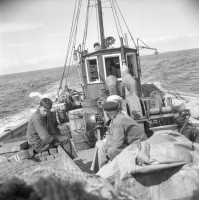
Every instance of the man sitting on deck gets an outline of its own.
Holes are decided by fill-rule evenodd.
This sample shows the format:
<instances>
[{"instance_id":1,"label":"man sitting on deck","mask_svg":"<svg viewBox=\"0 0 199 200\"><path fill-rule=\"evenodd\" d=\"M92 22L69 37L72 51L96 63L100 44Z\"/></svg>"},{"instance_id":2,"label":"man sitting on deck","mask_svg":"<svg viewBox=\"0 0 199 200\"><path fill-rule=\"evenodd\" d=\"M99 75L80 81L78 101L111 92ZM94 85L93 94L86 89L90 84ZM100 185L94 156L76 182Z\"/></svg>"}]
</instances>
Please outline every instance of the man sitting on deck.
<instances>
[{"instance_id":1,"label":"man sitting on deck","mask_svg":"<svg viewBox=\"0 0 199 200\"><path fill-rule=\"evenodd\" d=\"M109 101L102 104L102 107L110 119L110 124L106 133L106 135L105 139L97 142L96 145L97 149L94 156L93 162L91 168L92 171L96 172L104 165L109 161L107 160L112 160L126 147L134 142L138 140L144 140L148 138L138 123L127 115L119 111L121 110L118 103Z\"/></svg>"},{"instance_id":2,"label":"man sitting on deck","mask_svg":"<svg viewBox=\"0 0 199 200\"><path fill-rule=\"evenodd\" d=\"M27 131L27 135L28 143L32 149L33 148L36 152L42 152L50 149L55 147L59 145L61 145L63 148L68 154L72 159L76 157L77 157L77 155L68 137L64 136L60 136L60 131L58 127L58 123L57 123L55 118L50 110L52 107L52 101L48 98L44 98L40 101L40 105L37 110L31 117L28 124Z\"/></svg>"}]
</instances>

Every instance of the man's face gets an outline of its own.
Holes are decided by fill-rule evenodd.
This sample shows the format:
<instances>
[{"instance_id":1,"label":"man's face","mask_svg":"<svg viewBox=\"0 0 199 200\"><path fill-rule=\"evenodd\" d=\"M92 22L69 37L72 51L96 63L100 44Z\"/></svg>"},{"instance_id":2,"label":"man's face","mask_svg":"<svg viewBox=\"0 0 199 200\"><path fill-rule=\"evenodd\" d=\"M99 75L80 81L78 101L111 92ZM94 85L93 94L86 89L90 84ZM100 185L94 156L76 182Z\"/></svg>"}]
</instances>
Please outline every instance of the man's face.
<instances>
[{"instance_id":1,"label":"man's face","mask_svg":"<svg viewBox=\"0 0 199 200\"><path fill-rule=\"evenodd\" d=\"M108 60L107 62L106 60L106 67L109 68L110 68L111 64L112 63Z\"/></svg>"},{"instance_id":2,"label":"man's face","mask_svg":"<svg viewBox=\"0 0 199 200\"><path fill-rule=\"evenodd\" d=\"M119 111L111 111L107 112L106 110L107 115L111 120L114 119L118 112Z\"/></svg>"},{"instance_id":3,"label":"man's face","mask_svg":"<svg viewBox=\"0 0 199 200\"><path fill-rule=\"evenodd\" d=\"M41 106L39 108L40 112L43 117L47 116L47 115L50 111L50 109L46 109L45 107Z\"/></svg>"}]
</instances>

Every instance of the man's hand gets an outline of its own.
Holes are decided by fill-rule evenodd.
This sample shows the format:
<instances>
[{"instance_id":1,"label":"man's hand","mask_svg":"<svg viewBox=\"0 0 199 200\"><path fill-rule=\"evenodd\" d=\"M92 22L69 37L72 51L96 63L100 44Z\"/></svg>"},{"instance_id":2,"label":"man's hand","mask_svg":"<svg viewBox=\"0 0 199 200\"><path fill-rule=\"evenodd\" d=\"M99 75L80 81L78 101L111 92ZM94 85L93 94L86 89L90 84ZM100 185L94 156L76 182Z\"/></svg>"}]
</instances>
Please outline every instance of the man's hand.
<instances>
[{"instance_id":1,"label":"man's hand","mask_svg":"<svg viewBox=\"0 0 199 200\"><path fill-rule=\"evenodd\" d=\"M54 146L56 146L56 147L62 143L60 142L59 142L57 138L54 138Z\"/></svg>"},{"instance_id":2,"label":"man's hand","mask_svg":"<svg viewBox=\"0 0 199 200\"><path fill-rule=\"evenodd\" d=\"M56 147L62 143L59 142L55 142L54 145Z\"/></svg>"}]
</instances>

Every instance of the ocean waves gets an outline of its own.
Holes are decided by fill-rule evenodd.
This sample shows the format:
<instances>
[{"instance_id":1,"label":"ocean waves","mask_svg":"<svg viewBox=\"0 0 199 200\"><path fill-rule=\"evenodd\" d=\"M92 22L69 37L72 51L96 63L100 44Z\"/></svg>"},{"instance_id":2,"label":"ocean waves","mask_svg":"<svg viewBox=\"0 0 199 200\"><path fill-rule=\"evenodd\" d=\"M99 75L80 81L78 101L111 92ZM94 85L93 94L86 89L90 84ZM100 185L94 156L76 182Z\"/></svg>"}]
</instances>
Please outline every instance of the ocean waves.
<instances>
[{"instance_id":1,"label":"ocean waves","mask_svg":"<svg viewBox=\"0 0 199 200\"><path fill-rule=\"evenodd\" d=\"M25 120L29 119L32 113L36 110L41 98L46 97L53 99L55 99L56 95L61 79L63 71L63 68L55 68L53 69L48 69L23 73L0 76L0 133L7 128L16 125ZM141 63L142 72L141 81L143 83L153 83L165 92L175 92L187 94L191 96L195 94L199 94L199 49L189 50L165 53L157 55L141 56ZM73 89L77 90L81 90L78 68L73 68L73 70L68 77L68 86Z\"/></svg>"},{"instance_id":2,"label":"ocean waves","mask_svg":"<svg viewBox=\"0 0 199 200\"><path fill-rule=\"evenodd\" d=\"M199 80L199 49L193 49L191 50L186 50L182 51L172 52L161 54L157 56L155 55L145 56L141 58L142 70L142 79L150 82L154 80L161 83L162 87L166 90L176 91L181 92L187 92L195 94L199 94L199 86L198 88Z\"/></svg>"}]
</instances>

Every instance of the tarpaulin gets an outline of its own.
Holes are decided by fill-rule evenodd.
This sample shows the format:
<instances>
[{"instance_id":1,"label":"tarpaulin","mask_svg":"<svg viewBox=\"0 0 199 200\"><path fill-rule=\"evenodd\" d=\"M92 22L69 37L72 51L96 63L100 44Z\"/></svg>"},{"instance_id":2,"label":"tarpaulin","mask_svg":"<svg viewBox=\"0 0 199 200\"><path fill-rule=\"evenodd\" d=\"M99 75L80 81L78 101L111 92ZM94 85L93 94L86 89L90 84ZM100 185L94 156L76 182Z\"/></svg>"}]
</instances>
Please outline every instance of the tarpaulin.
<instances>
[{"instance_id":1,"label":"tarpaulin","mask_svg":"<svg viewBox=\"0 0 199 200\"><path fill-rule=\"evenodd\" d=\"M169 130L161 130L163 131L158 131L153 134L150 138L145 141L139 141L136 143L132 144L126 148L111 162L101 168L97 174L98 175L104 178L108 178L117 177L120 173L120 179L126 178L134 174L141 173L148 173L186 164L187 163L199 163L199 143L194 143L189 140L180 133Z\"/></svg>"}]
</instances>

